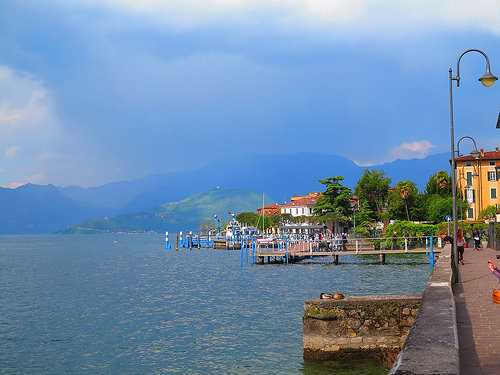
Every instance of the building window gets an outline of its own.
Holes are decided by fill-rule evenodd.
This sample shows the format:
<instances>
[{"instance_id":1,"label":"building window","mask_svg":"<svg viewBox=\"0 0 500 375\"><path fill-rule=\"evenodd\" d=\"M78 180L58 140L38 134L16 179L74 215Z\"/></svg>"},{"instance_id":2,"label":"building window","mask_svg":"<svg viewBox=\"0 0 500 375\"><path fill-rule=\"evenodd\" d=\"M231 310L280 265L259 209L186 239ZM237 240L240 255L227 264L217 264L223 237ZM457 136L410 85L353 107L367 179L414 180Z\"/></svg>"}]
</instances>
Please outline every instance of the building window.
<instances>
[{"instance_id":1,"label":"building window","mask_svg":"<svg viewBox=\"0 0 500 375\"><path fill-rule=\"evenodd\" d=\"M496 179L496 172L494 171L488 171L488 181L496 181L497 177Z\"/></svg>"},{"instance_id":2,"label":"building window","mask_svg":"<svg viewBox=\"0 0 500 375\"><path fill-rule=\"evenodd\" d=\"M466 161L465 165L471 167L469 166L473 166L472 165L471 161Z\"/></svg>"},{"instance_id":3,"label":"building window","mask_svg":"<svg viewBox=\"0 0 500 375\"><path fill-rule=\"evenodd\" d=\"M473 219L473 208L468 208L467 211L467 216L469 219Z\"/></svg>"},{"instance_id":4,"label":"building window","mask_svg":"<svg viewBox=\"0 0 500 375\"><path fill-rule=\"evenodd\" d=\"M467 172L466 177L467 182L467 186L472 186L473 176L472 172Z\"/></svg>"},{"instance_id":5,"label":"building window","mask_svg":"<svg viewBox=\"0 0 500 375\"><path fill-rule=\"evenodd\" d=\"M496 164L496 162L494 161L489 161L489 165L491 166L495 166Z\"/></svg>"},{"instance_id":6,"label":"building window","mask_svg":"<svg viewBox=\"0 0 500 375\"><path fill-rule=\"evenodd\" d=\"M305 208L302 208L302 215L305 215Z\"/></svg>"},{"instance_id":7,"label":"building window","mask_svg":"<svg viewBox=\"0 0 500 375\"><path fill-rule=\"evenodd\" d=\"M497 197L497 193L496 188L491 188L490 191L490 195L491 199L496 199Z\"/></svg>"},{"instance_id":8,"label":"building window","mask_svg":"<svg viewBox=\"0 0 500 375\"><path fill-rule=\"evenodd\" d=\"M471 188L467 188L466 190L465 188L465 197L468 203L470 204L475 202L475 190Z\"/></svg>"}]
</instances>

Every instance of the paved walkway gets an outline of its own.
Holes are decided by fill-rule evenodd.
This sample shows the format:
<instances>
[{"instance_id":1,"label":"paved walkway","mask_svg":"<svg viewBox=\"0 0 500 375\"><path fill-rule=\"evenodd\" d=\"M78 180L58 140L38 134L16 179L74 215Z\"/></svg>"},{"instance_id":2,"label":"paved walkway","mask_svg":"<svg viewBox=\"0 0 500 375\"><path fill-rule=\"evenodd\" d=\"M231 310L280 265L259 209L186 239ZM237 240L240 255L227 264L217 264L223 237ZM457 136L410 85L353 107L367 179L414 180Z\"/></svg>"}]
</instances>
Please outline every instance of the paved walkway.
<instances>
[{"instance_id":1,"label":"paved walkway","mask_svg":"<svg viewBox=\"0 0 500 375\"><path fill-rule=\"evenodd\" d=\"M461 276L461 283L454 287L460 348L461 374L470 375L496 375L500 374L500 304L492 303L492 289L500 287L495 277L491 275L487 267L487 259L493 259L498 266L500 261L496 259L496 255L500 255L500 251L488 249L477 251L467 248L464 255L465 265L460 266Z\"/></svg>"}]
</instances>

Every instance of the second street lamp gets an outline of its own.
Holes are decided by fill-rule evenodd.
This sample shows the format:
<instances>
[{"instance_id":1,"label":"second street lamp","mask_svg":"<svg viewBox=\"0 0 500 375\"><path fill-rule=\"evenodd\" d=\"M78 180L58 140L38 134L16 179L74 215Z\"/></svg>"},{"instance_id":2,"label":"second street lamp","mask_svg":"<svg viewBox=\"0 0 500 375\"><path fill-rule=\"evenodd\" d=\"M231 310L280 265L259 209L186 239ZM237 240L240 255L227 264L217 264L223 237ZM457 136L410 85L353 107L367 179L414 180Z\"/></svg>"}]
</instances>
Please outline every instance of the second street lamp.
<instances>
[{"instance_id":1,"label":"second street lamp","mask_svg":"<svg viewBox=\"0 0 500 375\"><path fill-rule=\"evenodd\" d=\"M491 66L488 56L482 51L478 49L466 49L459 57L457 61L456 75L454 77L452 67L449 68L449 100L450 122L451 170L452 189L453 235L452 260L453 278L453 282L457 283L459 280L458 257L457 250L457 215L456 192L455 150L454 117L453 87L454 80L459 88L460 84L460 63L463 57L467 54L473 52L481 54L484 58L486 63L486 70L482 77L478 80L486 87L491 87L499 79L491 73Z\"/></svg>"},{"instance_id":2,"label":"second street lamp","mask_svg":"<svg viewBox=\"0 0 500 375\"><path fill-rule=\"evenodd\" d=\"M475 178L480 176L480 153L477 147L477 144L474 138L470 136L462 136L457 142L457 149L456 154L459 159L461 155L460 150L460 145L462 141L466 140L470 140L473 146L473 150L470 154L477 162L477 166L473 165L474 172L472 176ZM463 201L466 194L463 195L459 201L459 216L460 218L462 235L465 236L464 225ZM463 173L459 173L459 185L462 186L462 179L467 180ZM479 183L478 182L479 195L479 199L481 199L481 181L478 177ZM465 184L468 186L468 183Z\"/></svg>"}]
</instances>

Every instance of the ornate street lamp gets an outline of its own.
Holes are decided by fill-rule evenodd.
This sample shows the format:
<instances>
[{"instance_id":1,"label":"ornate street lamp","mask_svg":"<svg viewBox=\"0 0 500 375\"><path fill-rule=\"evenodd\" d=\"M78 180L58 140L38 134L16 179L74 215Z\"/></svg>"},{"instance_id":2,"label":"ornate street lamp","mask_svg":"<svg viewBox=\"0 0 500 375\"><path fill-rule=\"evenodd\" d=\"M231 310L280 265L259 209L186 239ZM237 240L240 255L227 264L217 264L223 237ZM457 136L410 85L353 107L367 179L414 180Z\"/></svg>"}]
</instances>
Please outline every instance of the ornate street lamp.
<instances>
[{"instance_id":1,"label":"ornate street lamp","mask_svg":"<svg viewBox=\"0 0 500 375\"><path fill-rule=\"evenodd\" d=\"M478 165L473 165L474 172L472 176L475 177L480 177L479 171L480 155L481 155L477 147L477 144L474 138L470 136L462 136L457 142L457 150L456 154L458 159L461 155L460 150L460 145L462 141L466 140L470 140L473 145L473 151L470 153L473 158L476 159ZM461 223L462 235L465 235L464 228L464 223L463 210L462 205L463 199L460 199L459 203L460 209L460 219ZM460 179L464 179L467 181L463 174L458 176ZM481 192L479 195L480 196Z\"/></svg>"},{"instance_id":2,"label":"ornate street lamp","mask_svg":"<svg viewBox=\"0 0 500 375\"><path fill-rule=\"evenodd\" d=\"M486 64L486 70L482 77L478 80L486 87L491 87L499 79L491 73L491 68L488 56L482 51L478 49L467 49L459 57L457 63L456 74L454 77L452 67L449 68L449 99L450 121L451 168L452 191L453 233L453 247L452 256L453 260L452 264L453 274L453 280L455 283L459 281L458 258L456 241L457 243L457 216L456 193L455 149L454 120L453 87L453 81L456 81L458 88L460 85L460 62L464 55L471 52L475 52L480 54L485 58Z\"/></svg>"}]
</instances>

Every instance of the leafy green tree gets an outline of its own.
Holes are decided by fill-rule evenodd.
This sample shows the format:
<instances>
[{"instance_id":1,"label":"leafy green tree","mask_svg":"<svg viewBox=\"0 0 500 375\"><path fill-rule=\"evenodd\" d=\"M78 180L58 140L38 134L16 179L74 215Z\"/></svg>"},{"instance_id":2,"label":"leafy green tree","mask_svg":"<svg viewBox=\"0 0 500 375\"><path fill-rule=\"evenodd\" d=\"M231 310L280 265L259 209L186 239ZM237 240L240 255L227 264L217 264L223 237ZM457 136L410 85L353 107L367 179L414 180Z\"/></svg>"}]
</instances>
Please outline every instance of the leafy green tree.
<instances>
[{"instance_id":1,"label":"leafy green tree","mask_svg":"<svg viewBox=\"0 0 500 375\"><path fill-rule=\"evenodd\" d=\"M366 202L370 211L373 212L373 219L380 220L384 217L383 213L386 209L390 183L390 179L381 171L366 169L357 184L355 189L355 193L361 202Z\"/></svg>"},{"instance_id":2,"label":"leafy green tree","mask_svg":"<svg viewBox=\"0 0 500 375\"><path fill-rule=\"evenodd\" d=\"M258 229L261 230L263 229L266 230L274 226L274 220L272 216L263 216L257 215L258 218L257 221L254 226Z\"/></svg>"},{"instance_id":3,"label":"leafy green tree","mask_svg":"<svg viewBox=\"0 0 500 375\"><path fill-rule=\"evenodd\" d=\"M479 219L483 220L487 219L491 219L495 218L497 213L497 209L495 206L491 205L481 211L479 215Z\"/></svg>"},{"instance_id":4,"label":"leafy green tree","mask_svg":"<svg viewBox=\"0 0 500 375\"><path fill-rule=\"evenodd\" d=\"M257 213L253 212L241 212L236 215L236 219L238 222L252 226L256 226L257 223L259 219L259 215Z\"/></svg>"},{"instance_id":5,"label":"leafy green tree","mask_svg":"<svg viewBox=\"0 0 500 375\"><path fill-rule=\"evenodd\" d=\"M401 181L390 191L388 201L388 206L389 214L391 219L404 220L409 221L413 219L410 214L410 210L412 210L415 205L417 201L418 194L418 190L415 184L412 181L406 180L405 181Z\"/></svg>"},{"instance_id":6,"label":"leafy green tree","mask_svg":"<svg viewBox=\"0 0 500 375\"><path fill-rule=\"evenodd\" d=\"M452 187L451 183L451 179L446 171L438 171L438 172L429 177L428 181L426 185L425 194L430 195L437 194L443 196L450 196Z\"/></svg>"},{"instance_id":7,"label":"leafy green tree","mask_svg":"<svg viewBox=\"0 0 500 375\"><path fill-rule=\"evenodd\" d=\"M369 226L374 223L373 216L372 218L373 213L369 208L367 202L360 202L357 209L353 212L353 216L355 215L356 226Z\"/></svg>"},{"instance_id":8,"label":"leafy green tree","mask_svg":"<svg viewBox=\"0 0 500 375\"><path fill-rule=\"evenodd\" d=\"M341 222L345 223L350 221L352 213L352 208L351 203L352 195L351 190L342 183L344 179L341 175L320 180L321 184L325 185L326 189L317 201L313 209L314 215L318 217L321 222Z\"/></svg>"},{"instance_id":9,"label":"leafy green tree","mask_svg":"<svg viewBox=\"0 0 500 375\"><path fill-rule=\"evenodd\" d=\"M356 209L353 213L353 225L355 222L355 226L354 233L359 237L369 237L373 231L373 223L374 225L373 213L368 207L367 202L360 202Z\"/></svg>"},{"instance_id":10,"label":"leafy green tree","mask_svg":"<svg viewBox=\"0 0 500 375\"><path fill-rule=\"evenodd\" d=\"M452 197L443 196L436 194L427 196L426 202L427 220L436 223L438 223L444 220L446 216L452 216Z\"/></svg>"}]
</instances>

